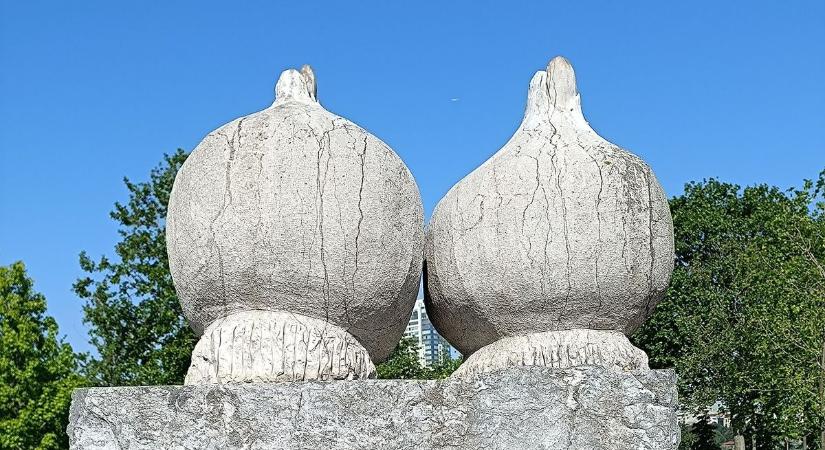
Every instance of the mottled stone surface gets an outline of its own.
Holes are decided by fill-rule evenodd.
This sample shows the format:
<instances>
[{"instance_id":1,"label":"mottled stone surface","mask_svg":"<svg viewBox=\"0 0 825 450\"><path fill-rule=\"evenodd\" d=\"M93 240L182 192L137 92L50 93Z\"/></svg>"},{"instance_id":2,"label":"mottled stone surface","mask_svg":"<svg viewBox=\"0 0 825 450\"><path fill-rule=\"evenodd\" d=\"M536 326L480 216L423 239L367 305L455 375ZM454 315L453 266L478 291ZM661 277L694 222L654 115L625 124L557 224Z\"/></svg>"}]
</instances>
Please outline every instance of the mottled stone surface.
<instances>
[{"instance_id":1,"label":"mottled stone surface","mask_svg":"<svg viewBox=\"0 0 825 450\"><path fill-rule=\"evenodd\" d=\"M582 367L574 369L512 369L481 375L470 380L419 381L377 380L275 384L237 384L79 389L73 395L69 432L72 449L383 449L677 449L679 436L676 413L675 377L672 371L646 371L626 372L594 367Z\"/></svg>"},{"instance_id":2,"label":"mottled stone surface","mask_svg":"<svg viewBox=\"0 0 825 450\"><path fill-rule=\"evenodd\" d=\"M307 69L284 71L276 86L276 100L269 108L232 121L207 135L191 154L176 176L169 203L166 232L170 268L185 316L199 335L213 322L239 312L257 310L292 313L329 322L354 336L376 362L387 357L403 333L419 288L423 240L423 209L417 185L405 164L385 143L355 124L324 109L316 99L315 76Z\"/></svg>"},{"instance_id":3,"label":"mottled stone surface","mask_svg":"<svg viewBox=\"0 0 825 450\"><path fill-rule=\"evenodd\" d=\"M245 382L273 382L375 378L375 368L367 352L354 337L342 329L322 320L290 313L263 311L245 311L213 322L206 330L193 351L191 365L186 376L185 384Z\"/></svg>"},{"instance_id":4,"label":"mottled stone surface","mask_svg":"<svg viewBox=\"0 0 825 450\"><path fill-rule=\"evenodd\" d=\"M509 367L532 366L548 367L560 369L591 365L622 370L649 370L647 354L633 345L622 332L610 331L574 329L530 334L525 336L505 337L480 349L465 360L452 376L465 378L474 374L499 370Z\"/></svg>"},{"instance_id":5,"label":"mottled stone surface","mask_svg":"<svg viewBox=\"0 0 825 450\"><path fill-rule=\"evenodd\" d=\"M426 297L429 315L441 335L466 356L501 338L568 329L615 330L629 334L641 324L663 296L673 268L673 241L672 222L666 197L649 166L638 157L601 138L583 118L572 66L561 57L552 60L546 71L537 72L530 83L525 119L508 143L484 163L454 186L437 205L428 226L425 245Z\"/></svg>"}]
</instances>

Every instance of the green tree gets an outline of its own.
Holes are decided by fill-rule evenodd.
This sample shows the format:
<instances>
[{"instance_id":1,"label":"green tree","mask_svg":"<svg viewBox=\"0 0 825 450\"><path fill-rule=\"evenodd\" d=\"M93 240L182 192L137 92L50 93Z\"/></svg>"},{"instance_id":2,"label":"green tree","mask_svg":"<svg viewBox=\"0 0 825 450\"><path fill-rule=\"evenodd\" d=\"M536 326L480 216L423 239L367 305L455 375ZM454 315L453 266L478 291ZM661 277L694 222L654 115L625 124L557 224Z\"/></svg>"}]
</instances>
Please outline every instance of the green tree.
<instances>
[{"instance_id":1,"label":"green tree","mask_svg":"<svg viewBox=\"0 0 825 450\"><path fill-rule=\"evenodd\" d=\"M717 447L721 447L722 444L729 441L733 441L734 435L731 429L727 427L722 424L717 424L716 429L714 441L716 443Z\"/></svg>"},{"instance_id":2,"label":"green tree","mask_svg":"<svg viewBox=\"0 0 825 450\"><path fill-rule=\"evenodd\" d=\"M785 191L764 184L745 188L715 180L687 184L684 195L671 199L676 245L676 265L669 291L651 318L633 337L634 341L649 354L653 368L674 367L679 375L680 400L693 407L706 407L719 399L731 413L733 429L757 448L770 448L785 438L798 439L806 435L817 436L821 448L825 439L825 390L825 262L825 204L823 200L825 177L824 171L816 183L805 181L802 188Z\"/></svg>"},{"instance_id":3,"label":"green tree","mask_svg":"<svg viewBox=\"0 0 825 450\"><path fill-rule=\"evenodd\" d=\"M416 342L412 338L403 337L400 341L387 360L377 365L376 370L378 379L441 379L450 376L462 362L460 359L452 359L445 353L432 367L424 367L419 360L419 350Z\"/></svg>"},{"instance_id":4,"label":"green tree","mask_svg":"<svg viewBox=\"0 0 825 450\"><path fill-rule=\"evenodd\" d=\"M695 438L694 442L690 445L690 450L718 450L719 448L715 442L716 432L716 426L710 422L709 416L705 413L699 417L699 419L692 427L692 433Z\"/></svg>"},{"instance_id":5,"label":"green tree","mask_svg":"<svg viewBox=\"0 0 825 450\"><path fill-rule=\"evenodd\" d=\"M0 268L0 449L53 449L68 448L68 438L65 432L73 388L81 386L81 377L76 373L77 361L70 345L58 339L58 328L54 319L46 315L46 302L44 296L34 291L32 280L27 277L23 263L19 262Z\"/></svg>"},{"instance_id":6,"label":"green tree","mask_svg":"<svg viewBox=\"0 0 825 450\"><path fill-rule=\"evenodd\" d=\"M416 342L412 339L408 337L403 337L400 341L387 360L377 365L376 370L378 379L423 379L427 378L427 370L420 362L418 354L418 348Z\"/></svg>"},{"instance_id":7,"label":"green tree","mask_svg":"<svg viewBox=\"0 0 825 450\"><path fill-rule=\"evenodd\" d=\"M149 182L134 183L124 179L130 197L126 204L117 203L110 215L119 224L121 240L115 246L115 260L104 256L94 262L85 252L80 254L80 267L90 275L77 280L73 289L84 301L84 322L89 325L91 343L96 347L98 354L86 367L87 375L93 383L106 386L133 385L178 384L182 382L188 368L195 339L182 315L168 266L165 236L165 220L168 201L175 176L188 154L180 149L171 155L165 155L161 164L151 171Z\"/></svg>"},{"instance_id":8,"label":"green tree","mask_svg":"<svg viewBox=\"0 0 825 450\"><path fill-rule=\"evenodd\" d=\"M429 368L429 372L428 378L433 379L441 379L449 377L461 364L463 362L463 358L453 359L446 351L438 361Z\"/></svg>"},{"instance_id":9,"label":"green tree","mask_svg":"<svg viewBox=\"0 0 825 450\"><path fill-rule=\"evenodd\" d=\"M681 438L678 450L691 450L693 445L696 441L696 437L693 432L693 427L689 425L685 424L680 424Z\"/></svg>"}]
</instances>

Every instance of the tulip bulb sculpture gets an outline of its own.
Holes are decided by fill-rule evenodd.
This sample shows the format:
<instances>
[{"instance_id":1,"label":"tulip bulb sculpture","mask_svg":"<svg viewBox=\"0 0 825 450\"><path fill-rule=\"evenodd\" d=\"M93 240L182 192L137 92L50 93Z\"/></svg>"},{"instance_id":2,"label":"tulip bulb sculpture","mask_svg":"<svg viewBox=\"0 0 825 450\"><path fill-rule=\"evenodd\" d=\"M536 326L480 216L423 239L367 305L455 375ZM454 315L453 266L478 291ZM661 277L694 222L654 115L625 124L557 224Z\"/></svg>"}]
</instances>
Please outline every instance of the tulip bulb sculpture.
<instances>
[{"instance_id":1,"label":"tulip bulb sculpture","mask_svg":"<svg viewBox=\"0 0 825 450\"><path fill-rule=\"evenodd\" d=\"M307 65L300 70L283 71L276 85L276 99L270 107L222 126L205 137L177 174L170 197L166 226L170 269L185 316L199 337L185 384L373 378L374 364L390 354L406 326L419 287L423 240L423 210L416 182L400 158L384 143L355 124L324 109L317 101L315 75Z\"/></svg>"},{"instance_id":2,"label":"tulip bulb sculpture","mask_svg":"<svg viewBox=\"0 0 825 450\"><path fill-rule=\"evenodd\" d=\"M559 368L592 365L624 369L647 369L647 355L629 342L625 335L638 328L663 296L673 268L674 251L672 222L665 194L648 165L638 157L601 138L583 117L572 66L559 56L531 79L524 120L510 141L482 165L451 188L434 210L425 238L425 295L429 316L441 334L468 357L455 376L492 371L512 366L543 366Z\"/></svg>"}]
</instances>

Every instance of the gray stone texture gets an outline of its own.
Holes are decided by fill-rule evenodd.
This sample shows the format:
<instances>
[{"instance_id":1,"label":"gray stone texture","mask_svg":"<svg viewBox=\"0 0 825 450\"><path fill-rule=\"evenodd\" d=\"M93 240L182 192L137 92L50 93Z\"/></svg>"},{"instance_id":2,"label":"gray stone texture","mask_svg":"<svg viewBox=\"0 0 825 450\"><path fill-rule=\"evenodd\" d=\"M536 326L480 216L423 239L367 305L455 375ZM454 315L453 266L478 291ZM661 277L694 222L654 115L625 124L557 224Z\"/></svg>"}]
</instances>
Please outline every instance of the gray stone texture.
<instances>
[{"instance_id":1,"label":"gray stone texture","mask_svg":"<svg viewBox=\"0 0 825 450\"><path fill-rule=\"evenodd\" d=\"M546 70L536 73L530 84L525 118L509 142L488 160L450 189L434 210L425 239L425 289L428 314L441 335L466 356L499 339L549 331L585 329L633 332L648 316L663 296L673 268L673 245L672 222L666 197L649 166L643 160L600 137L583 118L572 66L562 57L553 59Z\"/></svg>"},{"instance_id":2,"label":"gray stone texture","mask_svg":"<svg viewBox=\"0 0 825 450\"><path fill-rule=\"evenodd\" d=\"M423 209L417 185L404 163L387 145L357 125L324 109L316 100L315 77L307 66L302 71L286 70L276 85L276 101L268 108L233 121L208 134L194 150L177 175L170 198L166 228L170 269L185 315L198 335L216 321L244 311L284 312L325 321L353 335L376 362L385 359L397 343L407 323L419 287L423 240Z\"/></svg>"},{"instance_id":3,"label":"gray stone texture","mask_svg":"<svg viewBox=\"0 0 825 450\"><path fill-rule=\"evenodd\" d=\"M481 375L465 381L455 379L436 381L373 380L326 382L300 382L280 384L237 384L79 389L74 393L68 431L73 449L327 449L677 449L679 436L676 412L675 376L672 371L619 371L590 366L562 370L545 368L511 369Z\"/></svg>"},{"instance_id":4,"label":"gray stone texture","mask_svg":"<svg viewBox=\"0 0 825 450\"><path fill-rule=\"evenodd\" d=\"M615 331L585 330L575 330L551 331L522 336L504 337L484 347L467 358L452 376L465 378L474 374L494 371L509 367L532 366L550 367L560 369L591 365L622 370L645 370L649 368L647 354L632 344L623 333Z\"/></svg>"},{"instance_id":5,"label":"gray stone texture","mask_svg":"<svg viewBox=\"0 0 825 450\"><path fill-rule=\"evenodd\" d=\"M262 311L255 310L237 313L213 322L206 330L193 351L191 365L186 375L185 384L256 382L274 382L374 378L375 368L366 350L348 332L325 321L290 313Z\"/></svg>"}]
</instances>

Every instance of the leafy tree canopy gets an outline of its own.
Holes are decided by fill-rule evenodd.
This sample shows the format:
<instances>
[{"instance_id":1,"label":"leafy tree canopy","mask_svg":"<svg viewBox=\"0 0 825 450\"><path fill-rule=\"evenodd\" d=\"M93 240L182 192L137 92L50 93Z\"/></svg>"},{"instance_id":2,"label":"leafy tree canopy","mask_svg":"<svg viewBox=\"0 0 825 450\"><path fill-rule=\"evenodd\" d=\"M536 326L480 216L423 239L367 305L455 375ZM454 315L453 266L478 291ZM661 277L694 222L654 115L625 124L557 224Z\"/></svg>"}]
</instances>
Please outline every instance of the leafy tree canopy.
<instances>
[{"instance_id":1,"label":"leafy tree canopy","mask_svg":"<svg viewBox=\"0 0 825 450\"><path fill-rule=\"evenodd\" d=\"M179 149L171 155L165 155L161 164L151 171L149 182L134 183L125 179L130 198L126 204L116 203L110 215L119 224L121 240L115 246L115 260L104 256L95 262L85 252L80 254L80 267L90 275L75 281L74 290L84 301L84 322L89 325L91 343L96 347L98 355L87 365L86 370L93 383L106 386L135 385L181 384L188 368L195 339L182 314L168 267L165 234L165 220L168 201L176 173L187 157L187 153Z\"/></svg>"},{"instance_id":2,"label":"leafy tree canopy","mask_svg":"<svg viewBox=\"0 0 825 450\"><path fill-rule=\"evenodd\" d=\"M378 379L438 379L445 378L452 374L462 362L460 359L451 359L448 355L444 355L437 363L430 367L423 366L419 359L419 350L416 342L412 339L408 337L402 338L397 346L386 361L377 365L376 370Z\"/></svg>"},{"instance_id":3,"label":"leafy tree canopy","mask_svg":"<svg viewBox=\"0 0 825 450\"><path fill-rule=\"evenodd\" d=\"M648 352L653 368L676 368L680 381L680 401L694 407L709 406L719 399L731 413L733 428L761 448L769 448L783 436L795 439L808 435L824 440L825 398L822 385L825 378L825 255L825 175L823 171L817 182L805 181L801 188L783 191L775 187L760 185L744 188L712 179L686 185L685 193L671 200L676 246L676 265L667 295L653 315L633 337L636 344Z\"/></svg>"},{"instance_id":4,"label":"leafy tree canopy","mask_svg":"<svg viewBox=\"0 0 825 450\"><path fill-rule=\"evenodd\" d=\"M698 421L692 425L692 433L695 439L691 445L689 450L718 450L719 448L715 441L716 433L716 426L710 422L710 418L706 412L704 415L700 416Z\"/></svg>"},{"instance_id":5,"label":"leafy tree canopy","mask_svg":"<svg viewBox=\"0 0 825 450\"><path fill-rule=\"evenodd\" d=\"M58 338L58 328L54 319L46 315L46 302L44 296L34 291L32 279L28 278L23 263L19 262L0 268L0 449L51 449L68 448L68 438L65 433L72 389L81 385L81 377L76 373L77 363L71 347Z\"/></svg>"}]
</instances>

